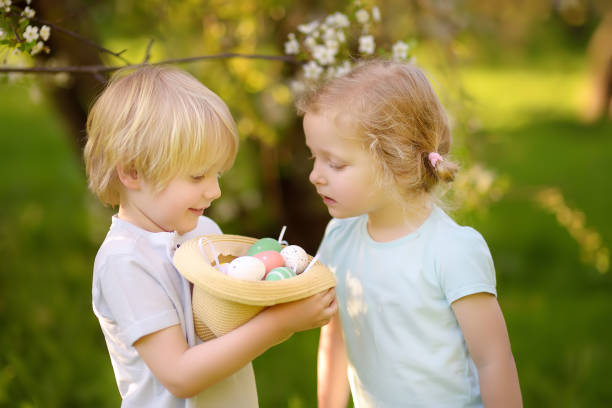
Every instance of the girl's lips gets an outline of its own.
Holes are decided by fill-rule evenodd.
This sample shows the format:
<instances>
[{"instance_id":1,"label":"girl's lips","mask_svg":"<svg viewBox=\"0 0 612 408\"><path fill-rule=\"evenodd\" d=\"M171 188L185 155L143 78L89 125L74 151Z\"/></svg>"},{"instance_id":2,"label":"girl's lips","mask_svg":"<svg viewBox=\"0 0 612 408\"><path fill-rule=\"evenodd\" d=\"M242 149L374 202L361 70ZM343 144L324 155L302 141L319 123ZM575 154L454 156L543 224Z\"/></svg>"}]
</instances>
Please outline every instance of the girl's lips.
<instances>
[{"instance_id":1,"label":"girl's lips","mask_svg":"<svg viewBox=\"0 0 612 408\"><path fill-rule=\"evenodd\" d=\"M328 205L335 204L336 202L335 200L327 196L323 195L321 195L321 196L323 200L324 204Z\"/></svg>"}]
</instances>

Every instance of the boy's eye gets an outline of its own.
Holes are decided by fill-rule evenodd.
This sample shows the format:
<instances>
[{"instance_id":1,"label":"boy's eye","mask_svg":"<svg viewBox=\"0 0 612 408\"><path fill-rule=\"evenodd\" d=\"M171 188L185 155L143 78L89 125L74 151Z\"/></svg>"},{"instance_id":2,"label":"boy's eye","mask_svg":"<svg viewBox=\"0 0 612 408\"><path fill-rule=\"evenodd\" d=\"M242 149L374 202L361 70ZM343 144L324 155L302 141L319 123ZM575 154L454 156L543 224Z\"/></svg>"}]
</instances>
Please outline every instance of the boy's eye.
<instances>
[{"instance_id":1,"label":"boy's eye","mask_svg":"<svg viewBox=\"0 0 612 408\"><path fill-rule=\"evenodd\" d=\"M192 174L191 179L195 181L199 181L204 179L205 178L211 174L208 173L203 173L205 174L193 175ZM218 180L220 178L222 174L221 172L218 172L214 174L214 178L215 176Z\"/></svg>"},{"instance_id":2,"label":"boy's eye","mask_svg":"<svg viewBox=\"0 0 612 408\"><path fill-rule=\"evenodd\" d=\"M194 175L191 176L191 179L195 181L197 181L201 180L205 178L207 174L205 172L204 174Z\"/></svg>"}]
</instances>

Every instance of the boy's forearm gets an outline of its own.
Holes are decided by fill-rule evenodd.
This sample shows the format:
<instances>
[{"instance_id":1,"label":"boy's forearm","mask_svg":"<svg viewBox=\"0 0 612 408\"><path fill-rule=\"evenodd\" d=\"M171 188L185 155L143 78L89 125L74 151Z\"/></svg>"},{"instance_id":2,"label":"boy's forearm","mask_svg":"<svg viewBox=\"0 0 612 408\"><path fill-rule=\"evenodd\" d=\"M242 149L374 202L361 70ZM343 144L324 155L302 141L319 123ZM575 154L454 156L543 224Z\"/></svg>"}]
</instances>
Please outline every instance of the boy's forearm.
<instances>
[{"instance_id":1,"label":"boy's forearm","mask_svg":"<svg viewBox=\"0 0 612 408\"><path fill-rule=\"evenodd\" d=\"M185 394L192 396L224 379L240 369L274 345L281 341L289 334L282 331L271 316L264 314L260 314L243 325L227 334L219 338L214 339L190 348L185 351L179 360L179 365Z\"/></svg>"}]
</instances>

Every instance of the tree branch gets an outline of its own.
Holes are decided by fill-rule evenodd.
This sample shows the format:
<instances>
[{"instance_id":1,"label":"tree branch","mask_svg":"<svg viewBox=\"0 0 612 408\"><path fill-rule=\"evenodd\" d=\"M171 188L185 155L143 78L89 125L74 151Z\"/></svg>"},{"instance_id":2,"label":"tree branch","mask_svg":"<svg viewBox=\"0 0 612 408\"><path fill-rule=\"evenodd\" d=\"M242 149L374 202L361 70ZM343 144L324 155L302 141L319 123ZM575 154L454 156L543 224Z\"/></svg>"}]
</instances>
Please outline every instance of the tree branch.
<instances>
[{"instance_id":1,"label":"tree branch","mask_svg":"<svg viewBox=\"0 0 612 408\"><path fill-rule=\"evenodd\" d=\"M91 65L79 66L49 67L38 66L30 67L0 66L0 73L46 74L66 73L81 74L95 74L114 71L125 68L135 68L145 64L129 64L121 66ZM280 61L295 64L299 62L292 56L231 53L220 53L222 54L207 55L170 59L152 63L150 65L160 65L186 63L217 59L241 58L250 59L258 59Z\"/></svg>"},{"instance_id":2,"label":"tree branch","mask_svg":"<svg viewBox=\"0 0 612 408\"><path fill-rule=\"evenodd\" d=\"M81 41L90 46L97 49L102 52L109 54L119 59L125 63L130 65L130 61L129 61L121 55L127 50L123 50L119 52L115 52L110 50L91 40L73 31L64 28L48 21L38 18L34 18L31 20L41 24L50 26L53 30L57 31Z\"/></svg>"}]
</instances>

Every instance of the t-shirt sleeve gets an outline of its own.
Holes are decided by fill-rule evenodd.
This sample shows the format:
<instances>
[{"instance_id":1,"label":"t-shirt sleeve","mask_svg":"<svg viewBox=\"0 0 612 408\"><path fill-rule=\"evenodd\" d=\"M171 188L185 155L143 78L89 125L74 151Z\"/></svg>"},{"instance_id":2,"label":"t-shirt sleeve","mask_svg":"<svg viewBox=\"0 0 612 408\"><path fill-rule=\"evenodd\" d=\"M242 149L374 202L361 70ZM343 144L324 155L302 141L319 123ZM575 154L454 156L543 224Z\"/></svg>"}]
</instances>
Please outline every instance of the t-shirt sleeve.
<instances>
[{"instance_id":1,"label":"t-shirt sleeve","mask_svg":"<svg viewBox=\"0 0 612 408\"><path fill-rule=\"evenodd\" d=\"M107 309L118 326L117 332L123 343L131 345L141 337L171 326L180 323L175 307L159 280L141 263L127 255L118 255L108 259L99 274L101 295Z\"/></svg>"},{"instance_id":2,"label":"t-shirt sleeve","mask_svg":"<svg viewBox=\"0 0 612 408\"><path fill-rule=\"evenodd\" d=\"M496 284L495 271L490 251L483 237L474 229L467 227L462 227L457 233L450 237L446 244L438 246L437 251L438 255L436 268L438 271L441 288L449 303L469 295L484 292L496 295Z\"/></svg>"},{"instance_id":3,"label":"t-shirt sleeve","mask_svg":"<svg viewBox=\"0 0 612 408\"><path fill-rule=\"evenodd\" d=\"M202 215L199 219L198 225L195 231L197 235L212 234L222 234L222 230L220 228L217 223L210 218Z\"/></svg>"}]
</instances>

